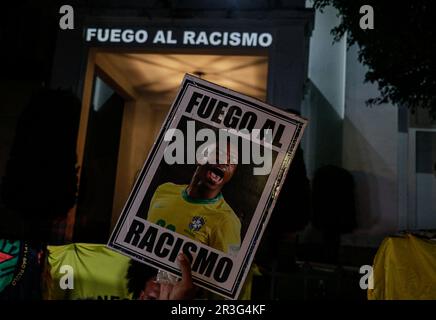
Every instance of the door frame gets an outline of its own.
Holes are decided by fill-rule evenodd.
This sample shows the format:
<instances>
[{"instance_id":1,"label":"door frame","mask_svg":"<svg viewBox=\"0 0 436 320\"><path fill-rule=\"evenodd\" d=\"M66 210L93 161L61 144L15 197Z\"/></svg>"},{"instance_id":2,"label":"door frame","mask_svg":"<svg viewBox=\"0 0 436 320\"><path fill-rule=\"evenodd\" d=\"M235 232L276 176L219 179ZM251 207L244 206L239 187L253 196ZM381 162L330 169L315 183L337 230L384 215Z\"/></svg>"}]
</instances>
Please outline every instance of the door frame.
<instances>
[{"instance_id":1,"label":"door frame","mask_svg":"<svg viewBox=\"0 0 436 320\"><path fill-rule=\"evenodd\" d=\"M417 229L418 222L417 211L417 196L416 153L416 133L419 131L436 133L436 128L422 127L409 127L407 139L407 176L406 180L407 186L407 194L406 196L400 192L400 206L403 205L404 210L400 210L400 228L405 229Z\"/></svg>"},{"instance_id":2,"label":"door frame","mask_svg":"<svg viewBox=\"0 0 436 320\"><path fill-rule=\"evenodd\" d=\"M112 50L106 50L99 48L90 48L88 52L87 63L84 79L80 118L76 144L77 164L77 185L78 195L80 192L80 182L86 144L87 131L89 123L89 119L90 109L92 105L92 101L96 76L98 76L104 81L118 94L124 98L125 102L124 109L128 103L128 102L137 99L135 93L130 91L113 77L110 71L110 66L107 64L97 62L96 55L100 52L108 52ZM76 222L77 207L77 203L70 209L67 215L65 234L65 239L70 242L73 238L74 230Z\"/></svg>"}]
</instances>

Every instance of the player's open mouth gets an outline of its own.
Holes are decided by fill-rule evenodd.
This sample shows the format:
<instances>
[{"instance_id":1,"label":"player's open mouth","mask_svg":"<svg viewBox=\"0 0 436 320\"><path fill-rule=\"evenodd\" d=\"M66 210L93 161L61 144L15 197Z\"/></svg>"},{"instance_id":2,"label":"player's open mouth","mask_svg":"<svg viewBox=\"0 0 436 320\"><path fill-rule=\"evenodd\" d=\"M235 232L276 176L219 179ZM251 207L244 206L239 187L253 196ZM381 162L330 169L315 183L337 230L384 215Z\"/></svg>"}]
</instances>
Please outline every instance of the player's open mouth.
<instances>
[{"instance_id":1,"label":"player's open mouth","mask_svg":"<svg viewBox=\"0 0 436 320\"><path fill-rule=\"evenodd\" d=\"M224 171L218 167L212 167L208 170L207 175L208 179L210 179L214 184L218 184L219 183L223 180L224 176Z\"/></svg>"}]
</instances>

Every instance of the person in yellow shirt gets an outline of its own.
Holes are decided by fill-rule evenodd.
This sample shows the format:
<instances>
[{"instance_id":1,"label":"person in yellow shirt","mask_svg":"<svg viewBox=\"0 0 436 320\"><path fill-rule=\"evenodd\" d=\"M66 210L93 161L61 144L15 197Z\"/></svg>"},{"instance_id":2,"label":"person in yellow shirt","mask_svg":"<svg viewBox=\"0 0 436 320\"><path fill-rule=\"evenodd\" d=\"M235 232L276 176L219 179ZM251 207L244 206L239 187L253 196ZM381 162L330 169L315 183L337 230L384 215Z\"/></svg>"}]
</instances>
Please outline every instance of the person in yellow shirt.
<instances>
[{"instance_id":1,"label":"person in yellow shirt","mask_svg":"<svg viewBox=\"0 0 436 320\"><path fill-rule=\"evenodd\" d=\"M185 185L178 185L170 182L160 185L156 190L151 200L148 213L147 220L173 231L184 235L223 252L234 255L238 252L241 241L241 222L233 210L225 200L221 192L224 185L230 181L236 169L237 165L227 161L227 163L221 164L208 163L198 166L189 184Z\"/></svg>"}]
</instances>

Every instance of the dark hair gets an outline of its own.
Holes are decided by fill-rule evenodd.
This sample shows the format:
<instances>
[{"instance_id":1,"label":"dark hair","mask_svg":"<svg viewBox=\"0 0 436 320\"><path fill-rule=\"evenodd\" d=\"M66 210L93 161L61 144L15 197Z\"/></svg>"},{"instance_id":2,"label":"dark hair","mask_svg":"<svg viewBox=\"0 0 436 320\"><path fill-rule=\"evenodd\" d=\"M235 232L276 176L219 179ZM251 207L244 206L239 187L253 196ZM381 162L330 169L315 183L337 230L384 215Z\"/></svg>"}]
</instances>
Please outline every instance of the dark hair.
<instances>
[{"instance_id":1,"label":"dark hair","mask_svg":"<svg viewBox=\"0 0 436 320\"><path fill-rule=\"evenodd\" d=\"M60 89L56 90L44 88L35 93L21 115L18 122L14 141L10 153L2 183L1 195L5 206L28 217L36 216L40 219L52 219L66 216L70 208L74 206L76 199L77 187L76 144L78 121L80 113L80 101L72 92Z\"/></svg>"},{"instance_id":2,"label":"dark hair","mask_svg":"<svg viewBox=\"0 0 436 320\"><path fill-rule=\"evenodd\" d=\"M139 262L132 259L130 260L126 278L127 280L127 288L129 293L132 293L132 298L137 300L141 292L144 288L147 281L157 275L157 269Z\"/></svg>"}]
</instances>

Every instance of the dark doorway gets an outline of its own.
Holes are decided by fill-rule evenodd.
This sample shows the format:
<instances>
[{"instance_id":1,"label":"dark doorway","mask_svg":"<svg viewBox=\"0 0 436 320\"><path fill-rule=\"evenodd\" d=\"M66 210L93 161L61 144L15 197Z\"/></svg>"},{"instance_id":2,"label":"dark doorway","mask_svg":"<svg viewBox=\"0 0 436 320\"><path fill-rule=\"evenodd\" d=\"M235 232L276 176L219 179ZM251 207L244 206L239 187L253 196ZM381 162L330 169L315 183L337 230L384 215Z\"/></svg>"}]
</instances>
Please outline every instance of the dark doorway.
<instances>
[{"instance_id":1,"label":"dark doorway","mask_svg":"<svg viewBox=\"0 0 436 320\"><path fill-rule=\"evenodd\" d=\"M81 179L74 237L75 242L105 243L109 236L115 186L121 127L125 100L98 76L94 78L92 104L89 115L83 165L81 172Z\"/></svg>"}]
</instances>

